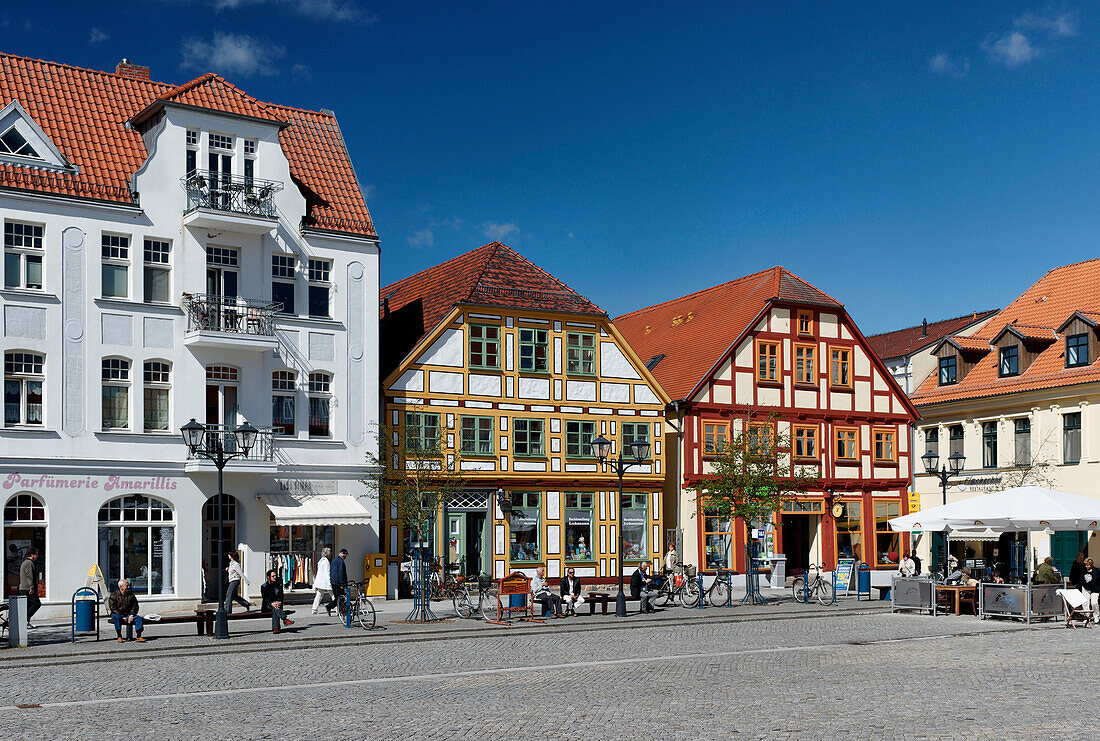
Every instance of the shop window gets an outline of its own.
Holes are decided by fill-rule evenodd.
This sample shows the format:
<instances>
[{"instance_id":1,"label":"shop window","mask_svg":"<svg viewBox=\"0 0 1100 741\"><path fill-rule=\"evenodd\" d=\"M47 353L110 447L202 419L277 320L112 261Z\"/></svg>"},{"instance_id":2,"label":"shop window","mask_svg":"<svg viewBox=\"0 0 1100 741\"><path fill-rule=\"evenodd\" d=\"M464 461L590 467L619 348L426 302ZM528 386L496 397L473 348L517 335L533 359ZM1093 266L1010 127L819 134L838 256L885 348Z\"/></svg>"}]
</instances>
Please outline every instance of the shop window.
<instances>
[{"instance_id":1,"label":"shop window","mask_svg":"<svg viewBox=\"0 0 1100 741\"><path fill-rule=\"evenodd\" d=\"M704 423L704 455L715 455L724 451L727 441L727 437L728 425L723 423Z\"/></svg>"},{"instance_id":2,"label":"shop window","mask_svg":"<svg viewBox=\"0 0 1100 741\"><path fill-rule=\"evenodd\" d=\"M1014 421L1014 461L1017 466L1029 466L1031 463L1031 430L1030 419L1026 418L1019 418Z\"/></svg>"},{"instance_id":3,"label":"shop window","mask_svg":"<svg viewBox=\"0 0 1100 741\"><path fill-rule=\"evenodd\" d=\"M166 361L145 361L143 368L143 429L147 432L169 431L169 396L171 385L171 366Z\"/></svg>"},{"instance_id":4,"label":"shop window","mask_svg":"<svg viewBox=\"0 0 1100 741\"><path fill-rule=\"evenodd\" d=\"M648 442L650 441L650 426L648 422L621 422L621 439L622 443L620 449L627 452L627 454L632 456L627 446L634 441L642 440ZM653 450L651 444L650 452L648 457L652 455Z\"/></svg>"},{"instance_id":5,"label":"shop window","mask_svg":"<svg viewBox=\"0 0 1100 741\"><path fill-rule=\"evenodd\" d=\"M38 597L46 598L45 580L46 548L46 510L41 500L32 493L20 493L11 497L4 506L3 515L3 540L6 558L3 591L5 597L18 593L19 583L19 567L24 560L29 549L33 547L38 549L39 556L34 565L40 575Z\"/></svg>"},{"instance_id":6,"label":"shop window","mask_svg":"<svg viewBox=\"0 0 1100 741\"><path fill-rule=\"evenodd\" d=\"M1076 367L1089 365L1090 361L1089 357L1088 336L1084 334L1067 335L1065 342L1066 342L1065 361L1066 367Z\"/></svg>"},{"instance_id":7,"label":"shop window","mask_svg":"<svg viewBox=\"0 0 1100 741\"><path fill-rule=\"evenodd\" d=\"M22 288L39 290L43 288L43 261L44 257L43 240L44 226L40 225L5 220L3 231L4 257L4 288Z\"/></svg>"},{"instance_id":8,"label":"shop window","mask_svg":"<svg viewBox=\"0 0 1100 741\"><path fill-rule=\"evenodd\" d=\"M519 457L545 457L544 430L544 421L537 419L514 419L513 424L513 453Z\"/></svg>"},{"instance_id":9,"label":"shop window","mask_svg":"<svg viewBox=\"0 0 1100 741\"><path fill-rule=\"evenodd\" d=\"M797 314L797 333L800 335L813 335L813 315L811 311L799 310Z\"/></svg>"},{"instance_id":10,"label":"shop window","mask_svg":"<svg viewBox=\"0 0 1100 741\"><path fill-rule=\"evenodd\" d=\"M440 415L436 413L406 411L405 416L405 446L408 453L438 453L440 449Z\"/></svg>"},{"instance_id":11,"label":"shop window","mask_svg":"<svg viewBox=\"0 0 1100 741\"><path fill-rule=\"evenodd\" d=\"M44 355L18 351L11 351L4 354L4 405L5 427L26 425L31 426L43 426Z\"/></svg>"},{"instance_id":12,"label":"shop window","mask_svg":"<svg viewBox=\"0 0 1100 741\"><path fill-rule=\"evenodd\" d=\"M874 461L877 463L893 463L897 461L896 430L885 430L877 429L873 431L874 453Z\"/></svg>"},{"instance_id":13,"label":"shop window","mask_svg":"<svg viewBox=\"0 0 1100 741\"><path fill-rule=\"evenodd\" d=\"M855 558L858 562L864 559L862 539L861 508L861 502L841 502L843 511L840 517L836 518L836 552L839 558Z\"/></svg>"},{"instance_id":14,"label":"shop window","mask_svg":"<svg viewBox=\"0 0 1100 741\"><path fill-rule=\"evenodd\" d=\"M274 433L280 435L291 436L295 435L296 412L295 407L297 387L297 373L292 370L277 370L272 373L272 424Z\"/></svg>"},{"instance_id":15,"label":"shop window","mask_svg":"<svg viewBox=\"0 0 1100 741\"><path fill-rule=\"evenodd\" d=\"M330 301L332 260L309 258L308 263L308 307L309 315L315 317L331 317Z\"/></svg>"},{"instance_id":16,"label":"shop window","mask_svg":"<svg viewBox=\"0 0 1100 741\"><path fill-rule=\"evenodd\" d=\"M876 558L878 566L895 566L899 563L900 543L900 533L892 531L889 525L889 520L900 516L900 501L875 501Z\"/></svg>"},{"instance_id":17,"label":"shop window","mask_svg":"<svg viewBox=\"0 0 1100 741\"><path fill-rule=\"evenodd\" d=\"M795 382L799 384L812 385L816 384L815 346L811 345L794 345L795 357Z\"/></svg>"},{"instance_id":18,"label":"shop window","mask_svg":"<svg viewBox=\"0 0 1100 741\"><path fill-rule=\"evenodd\" d=\"M706 570L725 569L730 569L732 562L733 527L733 519L725 516L720 516L716 507L712 506L705 506L703 519L704 561Z\"/></svg>"},{"instance_id":19,"label":"shop window","mask_svg":"<svg viewBox=\"0 0 1100 741\"><path fill-rule=\"evenodd\" d=\"M494 418L486 416L462 416L461 421L461 453L465 455L478 456L492 455L494 451L493 443L494 431Z\"/></svg>"},{"instance_id":20,"label":"shop window","mask_svg":"<svg viewBox=\"0 0 1100 741\"><path fill-rule=\"evenodd\" d=\"M566 369L568 375L595 375L595 336L591 334L567 332L567 360Z\"/></svg>"},{"instance_id":21,"label":"shop window","mask_svg":"<svg viewBox=\"0 0 1100 741\"><path fill-rule=\"evenodd\" d=\"M621 503L621 522L624 550L622 557L628 560L643 560L648 557L647 544L648 519L647 508L648 495L643 493L622 494Z\"/></svg>"},{"instance_id":22,"label":"shop window","mask_svg":"<svg viewBox=\"0 0 1100 741\"><path fill-rule=\"evenodd\" d=\"M999 354L999 376L1002 377L1014 376L1019 374L1019 348L1016 344L1008 347L1001 348Z\"/></svg>"},{"instance_id":23,"label":"shop window","mask_svg":"<svg viewBox=\"0 0 1100 741\"><path fill-rule=\"evenodd\" d=\"M963 425L953 425L949 427L949 455L953 455L957 453L963 455L964 435Z\"/></svg>"},{"instance_id":24,"label":"shop window","mask_svg":"<svg viewBox=\"0 0 1100 741\"><path fill-rule=\"evenodd\" d=\"M596 423L589 421L566 421L566 453L567 457L588 458L593 456L591 445L596 433Z\"/></svg>"},{"instance_id":25,"label":"shop window","mask_svg":"<svg viewBox=\"0 0 1100 741\"><path fill-rule=\"evenodd\" d=\"M130 361L123 358L104 358L102 362L102 430L129 430Z\"/></svg>"},{"instance_id":26,"label":"shop window","mask_svg":"<svg viewBox=\"0 0 1100 741\"><path fill-rule=\"evenodd\" d=\"M781 372L780 343L775 341L757 341L757 380L763 382L778 382Z\"/></svg>"},{"instance_id":27,"label":"shop window","mask_svg":"<svg viewBox=\"0 0 1100 741\"><path fill-rule=\"evenodd\" d=\"M797 460L810 460L814 461L819 460L819 456L817 440L818 430L818 426L805 426L795 425L793 429L794 431L794 453L793 457Z\"/></svg>"},{"instance_id":28,"label":"shop window","mask_svg":"<svg viewBox=\"0 0 1100 741\"><path fill-rule=\"evenodd\" d=\"M519 368L521 372L545 373L549 370L548 361L549 348L547 330L527 328L520 328L519 333L519 343L520 361Z\"/></svg>"},{"instance_id":29,"label":"shop window","mask_svg":"<svg viewBox=\"0 0 1100 741\"><path fill-rule=\"evenodd\" d=\"M310 588L316 569L316 563L325 547L332 549L332 556L337 557L335 549L334 525L278 525L272 515L269 526L269 559L270 567L276 570L286 588Z\"/></svg>"},{"instance_id":30,"label":"shop window","mask_svg":"<svg viewBox=\"0 0 1100 741\"><path fill-rule=\"evenodd\" d=\"M566 559L570 561L594 561L593 549L594 515L594 495L590 493L565 493L565 502Z\"/></svg>"},{"instance_id":31,"label":"shop window","mask_svg":"<svg viewBox=\"0 0 1100 741\"><path fill-rule=\"evenodd\" d=\"M995 468L998 466L997 457L997 423L992 421L982 423L982 455L984 468Z\"/></svg>"},{"instance_id":32,"label":"shop window","mask_svg":"<svg viewBox=\"0 0 1100 741\"><path fill-rule=\"evenodd\" d=\"M830 378L832 387L847 388L852 388L852 381L850 371L850 364L851 350L846 348L830 348Z\"/></svg>"},{"instance_id":33,"label":"shop window","mask_svg":"<svg viewBox=\"0 0 1100 741\"><path fill-rule=\"evenodd\" d=\"M469 328L469 344L470 368L500 370L500 327L495 325L486 325L472 324Z\"/></svg>"},{"instance_id":34,"label":"shop window","mask_svg":"<svg viewBox=\"0 0 1100 741\"><path fill-rule=\"evenodd\" d=\"M278 313L295 315L296 311L295 291L296 287L297 259L294 255L286 254L274 254L272 258L272 278L271 297Z\"/></svg>"},{"instance_id":35,"label":"shop window","mask_svg":"<svg viewBox=\"0 0 1100 741\"><path fill-rule=\"evenodd\" d=\"M145 302L166 303L170 302L170 260L171 242L147 238L144 241L144 270L143 277Z\"/></svg>"},{"instance_id":36,"label":"shop window","mask_svg":"<svg viewBox=\"0 0 1100 741\"><path fill-rule=\"evenodd\" d=\"M515 562L537 562L541 560L540 537L541 511L541 494L537 492L512 492L511 497L512 508L509 518L510 542L510 561Z\"/></svg>"},{"instance_id":37,"label":"shop window","mask_svg":"<svg viewBox=\"0 0 1100 741\"><path fill-rule=\"evenodd\" d=\"M852 462L859 460L859 432L857 428L836 428L835 433L835 449L834 454L835 460Z\"/></svg>"},{"instance_id":38,"label":"shop window","mask_svg":"<svg viewBox=\"0 0 1100 741\"><path fill-rule=\"evenodd\" d=\"M324 438L331 437L331 427L332 375L324 372L311 372L308 377L309 415L309 425L308 432L310 438Z\"/></svg>"},{"instance_id":39,"label":"shop window","mask_svg":"<svg viewBox=\"0 0 1100 741\"><path fill-rule=\"evenodd\" d=\"M1080 462L1081 454L1081 412L1063 414L1063 463L1068 464L1076 464Z\"/></svg>"},{"instance_id":40,"label":"shop window","mask_svg":"<svg viewBox=\"0 0 1100 741\"><path fill-rule=\"evenodd\" d=\"M102 275L102 296L109 298L128 298L130 253L129 255L129 236L105 234L101 234Z\"/></svg>"},{"instance_id":41,"label":"shop window","mask_svg":"<svg viewBox=\"0 0 1100 741\"><path fill-rule=\"evenodd\" d=\"M938 362L938 383L942 386L956 383L957 379L957 357L953 355L940 358Z\"/></svg>"},{"instance_id":42,"label":"shop window","mask_svg":"<svg viewBox=\"0 0 1100 741\"><path fill-rule=\"evenodd\" d=\"M98 547L99 565L109 586L126 577L136 595L175 594L174 553L175 532L173 511L167 503L139 494L131 494L111 500L99 509Z\"/></svg>"}]
</instances>

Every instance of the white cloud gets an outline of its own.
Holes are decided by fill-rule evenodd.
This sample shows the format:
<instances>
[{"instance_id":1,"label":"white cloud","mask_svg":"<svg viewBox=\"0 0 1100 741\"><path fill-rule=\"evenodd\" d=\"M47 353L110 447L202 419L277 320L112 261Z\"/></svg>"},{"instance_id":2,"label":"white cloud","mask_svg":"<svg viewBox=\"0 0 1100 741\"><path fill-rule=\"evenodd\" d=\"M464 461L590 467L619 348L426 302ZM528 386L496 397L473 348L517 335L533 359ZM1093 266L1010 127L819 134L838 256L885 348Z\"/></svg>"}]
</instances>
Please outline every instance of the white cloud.
<instances>
[{"instance_id":1,"label":"white cloud","mask_svg":"<svg viewBox=\"0 0 1100 741\"><path fill-rule=\"evenodd\" d=\"M373 184L363 184L361 187L362 195L363 193L364 200L370 200L374 197L376 190L376 186Z\"/></svg>"},{"instance_id":2,"label":"white cloud","mask_svg":"<svg viewBox=\"0 0 1100 741\"><path fill-rule=\"evenodd\" d=\"M510 235L519 232L519 228L513 223L507 223L485 222L482 226L485 236L495 241L503 240Z\"/></svg>"},{"instance_id":3,"label":"white cloud","mask_svg":"<svg viewBox=\"0 0 1100 741\"><path fill-rule=\"evenodd\" d=\"M991 60L1004 66L1009 69L1013 69L1033 60L1040 54L1039 49L1032 44L1026 35L1018 31L1013 31L992 42L988 41L982 45Z\"/></svg>"},{"instance_id":4,"label":"white cloud","mask_svg":"<svg viewBox=\"0 0 1100 741\"><path fill-rule=\"evenodd\" d=\"M930 58L929 63L930 70L938 74L948 75L957 79L964 77L968 74L970 66L969 59L964 59L958 60L954 59L947 53L942 52Z\"/></svg>"},{"instance_id":5,"label":"white cloud","mask_svg":"<svg viewBox=\"0 0 1100 741\"><path fill-rule=\"evenodd\" d=\"M291 10L302 16L325 21L348 22L370 24L377 21L377 16L361 7L353 0L207 0L218 11L233 11L249 6L264 5L281 6Z\"/></svg>"},{"instance_id":6,"label":"white cloud","mask_svg":"<svg viewBox=\"0 0 1100 741\"><path fill-rule=\"evenodd\" d=\"M415 248L434 247L434 234L431 228L426 228L416 232L407 238L408 244Z\"/></svg>"},{"instance_id":7,"label":"white cloud","mask_svg":"<svg viewBox=\"0 0 1100 741\"><path fill-rule=\"evenodd\" d=\"M276 74L276 70L272 63L284 57L286 52L283 47L245 35L217 32L211 41L195 38L184 39L182 46L182 68L216 72L222 75L234 77L250 77L258 74L268 76Z\"/></svg>"},{"instance_id":8,"label":"white cloud","mask_svg":"<svg viewBox=\"0 0 1100 741\"><path fill-rule=\"evenodd\" d=\"M105 41L109 39L109 35L100 29L95 27L90 28L89 41L91 43L97 43Z\"/></svg>"},{"instance_id":9,"label":"white cloud","mask_svg":"<svg viewBox=\"0 0 1100 741\"><path fill-rule=\"evenodd\" d=\"M1079 24L1077 14L1067 12L1054 16L1045 16L1031 13L1027 13L1015 19L1014 24L1017 28L1045 31L1052 38L1061 38L1077 36Z\"/></svg>"}]
</instances>

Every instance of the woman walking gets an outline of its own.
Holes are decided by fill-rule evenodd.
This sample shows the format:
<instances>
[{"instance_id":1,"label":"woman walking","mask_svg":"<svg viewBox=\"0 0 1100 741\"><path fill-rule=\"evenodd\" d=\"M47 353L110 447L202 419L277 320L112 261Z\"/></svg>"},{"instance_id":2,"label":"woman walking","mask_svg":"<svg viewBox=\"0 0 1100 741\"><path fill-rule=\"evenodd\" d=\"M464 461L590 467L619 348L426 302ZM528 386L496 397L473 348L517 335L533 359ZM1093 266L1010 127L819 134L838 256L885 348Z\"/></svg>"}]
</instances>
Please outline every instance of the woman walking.
<instances>
[{"instance_id":1,"label":"woman walking","mask_svg":"<svg viewBox=\"0 0 1100 741\"><path fill-rule=\"evenodd\" d=\"M224 601L225 608L227 613L232 613L233 603L241 604L247 611L252 605L238 593L242 579L247 586L248 581L239 562L239 557L234 551L228 554L229 563L226 568L228 584Z\"/></svg>"},{"instance_id":2,"label":"woman walking","mask_svg":"<svg viewBox=\"0 0 1100 741\"><path fill-rule=\"evenodd\" d=\"M312 613L317 615L319 607L323 601L330 616L334 601L330 577L330 563L331 551L330 547L324 547L317 564L313 587L315 591L315 597L312 608Z\"/></svg>"}]
</instances>

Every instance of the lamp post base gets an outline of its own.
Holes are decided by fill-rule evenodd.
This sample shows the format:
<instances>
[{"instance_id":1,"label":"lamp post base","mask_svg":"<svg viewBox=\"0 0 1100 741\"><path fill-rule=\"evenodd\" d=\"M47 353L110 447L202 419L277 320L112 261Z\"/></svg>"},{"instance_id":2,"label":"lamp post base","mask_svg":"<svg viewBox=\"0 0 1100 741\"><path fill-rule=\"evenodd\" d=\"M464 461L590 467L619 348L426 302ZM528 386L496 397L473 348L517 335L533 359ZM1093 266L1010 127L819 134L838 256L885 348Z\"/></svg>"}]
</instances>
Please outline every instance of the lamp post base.
<instances>
[{"instance_id":1,"label":"lamp post base","mask_svg":"<svg viewBox=\"0 0 1100 741\"><path fill-rule=\"evenodd\" d=\"M215 612L214 629L214 639L228 639L229 637L227 616L223 605Z\"/></svg>"},{"instance_id":2,"label":"lamp post base","mask_svg":"<svg viewBox=\"0 0 1100 741\"><path fill-rule=\"evenodd\" d=\"M618 594L616 601L616 617L627 617L626 599L624 594L621 590Z\"/></svg>"}]
</instances>

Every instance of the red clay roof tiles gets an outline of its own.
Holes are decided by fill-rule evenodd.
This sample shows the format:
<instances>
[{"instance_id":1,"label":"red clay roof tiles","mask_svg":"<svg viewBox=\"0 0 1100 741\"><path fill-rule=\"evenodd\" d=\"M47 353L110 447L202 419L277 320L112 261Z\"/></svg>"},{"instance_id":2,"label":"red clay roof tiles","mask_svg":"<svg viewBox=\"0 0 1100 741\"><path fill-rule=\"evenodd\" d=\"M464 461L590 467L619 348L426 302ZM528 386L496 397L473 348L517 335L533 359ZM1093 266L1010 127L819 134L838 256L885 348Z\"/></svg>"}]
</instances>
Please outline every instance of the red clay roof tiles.
<instances>
[{"instance_id":1,"label":"red clay roof tiles","mask_svg":"<svg viewBox=\"0 0 1100 741\"><path fill-rule=\"evenodd\" d=\"M949 319L928 323L926 328L924 324L870 336L866 338L871 347L882 360L910 355L915 351L938 343L941 339L956 334L964 329L997 313L997 310L987 310Z\"/></svg>"}]
</instances>

